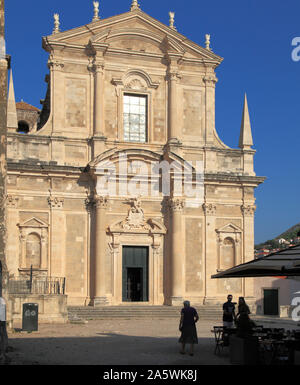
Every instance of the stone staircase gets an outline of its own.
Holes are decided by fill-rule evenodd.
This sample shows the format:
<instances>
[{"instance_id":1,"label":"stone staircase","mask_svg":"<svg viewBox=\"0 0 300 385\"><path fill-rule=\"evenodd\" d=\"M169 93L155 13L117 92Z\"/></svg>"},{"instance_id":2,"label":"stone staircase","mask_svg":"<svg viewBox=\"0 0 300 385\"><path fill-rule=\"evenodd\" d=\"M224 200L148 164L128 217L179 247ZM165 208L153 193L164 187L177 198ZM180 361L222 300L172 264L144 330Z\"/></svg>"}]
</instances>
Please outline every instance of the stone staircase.
<instances>
[{"instance_id":1,"label":"stone staircase","mask_svg":"<svg viewBox=\"0 0 300 385\"><path fill-rule=\"evenodd\" d=\"M68 317L69 321L91 320L114 319L139 319L144 318L153 319L180 318L180 311L182 307L164 306L107 306L103 307L81 306L68 306ZM202 305L196 306L195 304L200 320L213 320L222 324L222 305Z\"/></svg>"}]
</instances>

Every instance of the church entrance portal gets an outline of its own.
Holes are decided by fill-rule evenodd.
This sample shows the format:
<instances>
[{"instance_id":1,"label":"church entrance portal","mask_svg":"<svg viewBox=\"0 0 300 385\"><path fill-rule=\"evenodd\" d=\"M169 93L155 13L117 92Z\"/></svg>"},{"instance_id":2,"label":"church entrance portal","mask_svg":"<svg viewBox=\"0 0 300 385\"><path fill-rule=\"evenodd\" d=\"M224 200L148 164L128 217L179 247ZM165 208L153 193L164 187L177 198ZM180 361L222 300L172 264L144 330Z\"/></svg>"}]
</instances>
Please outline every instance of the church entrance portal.
<instances>
[{"instance_id":1,"label":"church entrance portal","mask_svg":"<svg viewBox=\"0 0 300 385\"><path fill-rule=\"evenodd\" d=\"M122 280L122 298L123 302L148 302L148 287L149 283L148 272L148 247L123 246L123 257Z\"/></svg>"}]
</instances>

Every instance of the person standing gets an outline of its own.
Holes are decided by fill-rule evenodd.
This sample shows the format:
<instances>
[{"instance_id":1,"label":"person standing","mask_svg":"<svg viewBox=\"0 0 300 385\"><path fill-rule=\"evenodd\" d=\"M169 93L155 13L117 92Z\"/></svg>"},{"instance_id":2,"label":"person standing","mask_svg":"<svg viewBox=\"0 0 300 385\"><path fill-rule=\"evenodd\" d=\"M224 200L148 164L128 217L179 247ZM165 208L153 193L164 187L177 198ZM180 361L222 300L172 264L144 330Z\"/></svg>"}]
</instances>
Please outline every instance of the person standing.
<instances>
[{"instance_id":1,"label":"person standing","mask_svg":"<svg viewBox=\"0 0 300 385\"><path fill-rule=\"evenodd\" d=\"M181 354L185 354L185 345L190 343L190 355L193 356L194 352L194 344L198 344L198 340L196 326L196 322L198 321L199 317L195 308L191 307L189 301L183 301L184 307L181 311L181 316L180 320L179 329L181 331L181 335L178 342L182 344L182 348L180 352Z\"/></svg>"},{"instance_id":2,"label":"person standing","mask_svg":"<svg viewBox=\"0 0 300 385\"><path fill-rule=\"evenodd\" d=\"M235 316L235 305L232 301L233 297L231 294L227 296L227 303L226 301L223 305L223 326L228 328L232 328L234 324Z\"/></svg>"},{"instance_id":3,"label":"person standing","mask_svg":"<svg viewBox=\"0 0 300 385\"><path fill-rule=\"evenodd\" d=\"M236 317L238 318L242 313L246 313L247 315L251 314L249 307L246 303L244 297L239 297L238 308L238 312Z\"/></svg>"}]
</instances>

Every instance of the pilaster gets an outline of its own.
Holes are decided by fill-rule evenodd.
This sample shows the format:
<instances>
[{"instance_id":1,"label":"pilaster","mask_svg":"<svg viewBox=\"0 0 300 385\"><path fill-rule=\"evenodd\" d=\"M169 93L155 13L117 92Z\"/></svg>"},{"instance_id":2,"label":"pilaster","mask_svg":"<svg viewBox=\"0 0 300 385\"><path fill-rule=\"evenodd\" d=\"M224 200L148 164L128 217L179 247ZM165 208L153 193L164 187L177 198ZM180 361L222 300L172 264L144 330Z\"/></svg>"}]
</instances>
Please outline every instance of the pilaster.
<instances>
[{"instance_id":1,"label":"pilaster","mask_svg":"<svg viewBox=\"0 0 300 385\"><path fill-rule=\"evenodd\" d=\"M94 198L95 206L95 259L95 265L94 269L95 275L94 277L95 281L95 293L93 302L94 306L99 306L108 304L108 301L106 293L106 268L105 264L106 250L106 211L108 202L106 197L96 195Z\"/></svg>"},{"instance_id":2,"label":"pilaster","mask_svg":"<svg viewBox=\"0 0 300 385\"><path fill-rule=\"evenodd\" d=\"M177 84L181 76L178 70L177 65L172 64L172 60L169 66L167 75L168 87L168 143L179 144L181 135L180 129L178 125L178 101Z\"/></svg>"},{"instance_id":3,"label":"pilaster","mask_svg":"<svg viewBox=\"0 0 300 385\"><path fill-rule=\"evenodd\" d=\"M211 72L206 74L203 80L205 84L205 123L206 131L205 140L206 144L213 144L214 139L215 123L215 86L217 79L214 73L215 72Z\"/></svg>"},{"instance_id":4,"label":"pilaster","mask_svg":"<svg viewBox=\"0 0 300 385\"><path fill-rule=\"evenodd\" d=\"M170 212L171 232L171 242L170 246L171 254L170 252L171 262L170 274L171 282L171 296L170 300L172 305L177 306L181 305L183 301L184 293L184 272L185 258L184 245L182 239L182 216L184 205L184 200L180 198L170 198L168 202Z\"/></svg>"}]
</instances>

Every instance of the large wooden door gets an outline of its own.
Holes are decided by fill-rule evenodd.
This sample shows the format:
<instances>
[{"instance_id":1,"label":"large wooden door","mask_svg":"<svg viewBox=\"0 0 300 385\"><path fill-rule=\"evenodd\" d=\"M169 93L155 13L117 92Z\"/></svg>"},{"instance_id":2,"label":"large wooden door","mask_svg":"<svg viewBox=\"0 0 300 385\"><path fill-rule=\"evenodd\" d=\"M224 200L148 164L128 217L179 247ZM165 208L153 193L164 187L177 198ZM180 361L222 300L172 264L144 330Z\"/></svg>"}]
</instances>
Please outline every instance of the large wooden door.
<instances>
[{"instance_id":1,"label":"large wooden door","mask_svg":"<svg viewBox=\"0 0 300 385\"><path fill-rule=\"evenodd\" d=\"M264 315L279 315L278 296L278 289L264 289Z\"/></svg>"},{"instance_id":2,"label":"large wooden door","mask_svg":"<svg viewBox=\"0 0 300 385\"><path fill-rule=\"evenodd\" d=\"M147 302L148 300L149 275L148 268L148 247L123 246L122 275L122 298L123 302Z\"/></svg>"}]
</instances>

